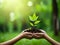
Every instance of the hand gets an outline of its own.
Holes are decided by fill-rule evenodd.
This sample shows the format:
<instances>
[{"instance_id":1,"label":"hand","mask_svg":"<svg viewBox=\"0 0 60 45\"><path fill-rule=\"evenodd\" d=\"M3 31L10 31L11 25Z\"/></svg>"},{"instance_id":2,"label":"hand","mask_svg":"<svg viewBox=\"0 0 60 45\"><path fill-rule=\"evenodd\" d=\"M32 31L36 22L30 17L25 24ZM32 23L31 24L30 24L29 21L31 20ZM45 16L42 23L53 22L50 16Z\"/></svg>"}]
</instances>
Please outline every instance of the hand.
<instances>
[{"instance_id":1,"label":"hand","mask_svg":"<svg viewBox=\"0 0 60 45\"><path fill-rule=\"evenodd\" d=\"M39 30L42 32L38 33L33 33L33 37L36 39L44 38L44 35L47 33L43 30Z\"/></svg>"},{"instance_id":2,"label":"hand","mask_svg":"<svg viewBox=\"0 0 60 45\"><path fill-rule=\"evenodd\" d=\"M23 34L23 38L32 39L32 35L33 37L32 33L28 32L24 32L25 30L20 34Z\"/></svg>"},{"instance_id":3,"label":"hand","mask_svg":"<svg viewBox=\"0 0 60 45\"><path fill-rule=\"evenodd\" d=\"M23 38L28 38L29 39L36 38L37 39L44 38L44 35L47 33L45 31L40 29L41 32L40 33L36 33L26 32L25 31L29 29L27 29L22 32L23 36Z\"/></svg>"}]
</instances>

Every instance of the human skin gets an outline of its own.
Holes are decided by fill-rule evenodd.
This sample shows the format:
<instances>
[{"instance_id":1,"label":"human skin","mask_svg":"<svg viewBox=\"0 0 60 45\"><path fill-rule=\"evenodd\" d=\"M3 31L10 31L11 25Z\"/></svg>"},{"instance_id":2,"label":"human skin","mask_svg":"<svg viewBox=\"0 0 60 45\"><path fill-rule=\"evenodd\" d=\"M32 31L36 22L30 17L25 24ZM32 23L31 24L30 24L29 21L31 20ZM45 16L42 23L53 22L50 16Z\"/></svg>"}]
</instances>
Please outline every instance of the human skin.
<instances>
[{"instance_id":1,"label":"human skin","mask_svg":"<svg viewBox=\"0 0 60 45\"><path fill-rule=\"evenodd\" d=\"M53 45L60 45L60 43L56 41L46 34L44 34L44 39L45 39Z\"/></svg>"},{"instance_id":2,"label":"human skin","mask_svg":"<svg viewBox=\"0 0 60 45\"><path fill-rule=\"evenodd\" d=\"M33 36L29 36L33 34L28 32L23 32L21 33L17 36L10 40L0 43L0 45L13 45L14 44L23 38L29 38L29 39Z\"/></svg>"},{"instance_id":3,"label":"human skin","mask_svg":"<svg viewBox=\"0 0 60 45\"><path fill-rule=\"evenodd\" d=\"M60 43L56 41L50 37L49 38L48 34L44 31L42 29L40 33L36 33L24 32L24 31L17 36L12 39L2 43L0 43L0 45L13 45L14 44L23 38L32 39L32 38L39 39L44 38L45 39L53 45L60 45Z\"/></svg>"},{"instance_id":4,"label":"human skin","mask_svg":"<svg viewBox=\"0 0 60 45\"><path fill-rule=\"evenodd\" d=\"M44 38L45 39L53 45L60 45L60 43L56 41L49 36L48 35L45 31L41 30L41 33L35 33L34 36L36 39Z\"/></svg>"}]
</instances>

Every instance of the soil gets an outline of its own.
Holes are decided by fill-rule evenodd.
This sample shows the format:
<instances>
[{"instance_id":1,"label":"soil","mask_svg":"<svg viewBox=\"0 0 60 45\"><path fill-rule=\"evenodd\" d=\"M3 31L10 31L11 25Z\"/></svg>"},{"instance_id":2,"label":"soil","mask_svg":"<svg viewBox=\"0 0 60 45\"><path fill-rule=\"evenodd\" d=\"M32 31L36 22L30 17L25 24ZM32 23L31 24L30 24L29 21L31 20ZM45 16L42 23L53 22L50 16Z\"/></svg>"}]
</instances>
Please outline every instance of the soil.
<instances>
[{"instance_id":1,"label":"soil","mask_svg":"<svg viewBox=\"0 0 60 45\"><path fill-rule=\"evenodd\" d=\"M27 29L23 32L27 32L36 33L40 33L42 31L40 29L32 28L31 29Z\"/></svg>"}]
</instances>

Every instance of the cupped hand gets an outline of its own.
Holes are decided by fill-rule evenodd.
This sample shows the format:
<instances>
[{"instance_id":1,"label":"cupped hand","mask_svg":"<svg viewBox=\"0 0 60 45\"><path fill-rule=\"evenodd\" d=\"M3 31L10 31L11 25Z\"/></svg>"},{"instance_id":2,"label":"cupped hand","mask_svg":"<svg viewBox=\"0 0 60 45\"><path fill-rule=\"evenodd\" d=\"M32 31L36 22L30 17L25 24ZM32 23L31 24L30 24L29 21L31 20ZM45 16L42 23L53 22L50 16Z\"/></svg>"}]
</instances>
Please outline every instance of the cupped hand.
<instances>
[{"instance_id":1,"label":"cupped hand","mask_svg":"<svg viewBox=\"0 0 60 45\"><path fill-rule=\"evenodd\" d=\"M32 35L33 36L31 32L25 32L25 30L21 33L23 34L23 38L32 39Z\"/></svg>"},{"instance_id":2,"label":"cupped hand","mask_svg":"<svg viewBox=\"0 0 60 45\"><path fill-rule=\"evenodd\" d=\"M41 32L39 33L33 33L33 37L36 39L44 38L44 35L47 33L45 31L40 29Z\"/></svg>"},{"instance_id":3,"label":"cupped hand","mask_svg":"<svg viewBox=\"0 0 60 45\"><path fill-rule=\"evenodd\" d=\"M32 39L33 38L37 39L44 38L44 35L47 33L45 31L40 29L41 32L39 33L37 33L25 32L25 30L22 32L23 36L23 38Z\"/></svg>"}]
</instances>

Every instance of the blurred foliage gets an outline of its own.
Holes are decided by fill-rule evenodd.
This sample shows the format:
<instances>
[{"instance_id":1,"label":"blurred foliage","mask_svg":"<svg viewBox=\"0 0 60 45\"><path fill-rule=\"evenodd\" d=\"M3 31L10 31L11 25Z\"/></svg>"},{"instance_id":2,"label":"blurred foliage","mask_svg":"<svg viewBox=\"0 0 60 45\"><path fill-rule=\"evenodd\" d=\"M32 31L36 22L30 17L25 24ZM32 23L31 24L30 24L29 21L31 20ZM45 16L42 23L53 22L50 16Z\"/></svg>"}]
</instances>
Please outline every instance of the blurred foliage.
<instances>
[{"instance_id":1,"label":"blurred foliage","mask_svg":"<svg viewBox=\"0 0 60 45\"><path fill-rule=\"evenodd\" d=\"M39 16L39 20L41 20L41 23L39 23L38 28L41 28L45 30L50 30L52 25L51 26L51 22L52 18L51 20L52 16L52 0L37 0L39 1L35 0L12 0L14 1L10 0L9 1L7 0L2 0L4 1L1 0L0 3L0 24L4 25L2 27L4 28L3 31L5 30L10 31L8 32L18 31L22 31L22 29L29 28L30 27L29 22L28 16L31 15L33 15L34 11L36 14L37 15ZM2 30L1 28L0 31ZM0 27L1 27L1 26L0 25ZM8 29L6 29L6 28L7 28Z\"/></svg>"},{"instance_id":2,"label":"blurred foliage","mask_svg":"<svg viewBox=\"0 0 60 45\"><path fill-rule=\"evenodd\" d=\"M22 39L15 44L16 45L51 45L47 40L43 39L34 39L34 38L30 40L31 39L24 39L26 38ZM5 32L7 33L0 33L0 42L3 42L8 40L11 39L19 34L18 32L16 33L17 32L11 33ZM59 42L60 42L59 37L60 39L60 36L55 36L52 31L48 32L47 32L49 36ZM3 34L3 38L2 36Z\"/></svg>"},{"instance_id":3,"label":"blurred foliage","mask_svg":"<svg viewBox=\"0 0 60 45\"><path fill-rule=\"evenodd\" d=\"M28 28L30 28L29 22L29 18L28 17L33 15L34 11L36 14L39 18L37 18L41 21L40 22L37 26L37 28L41 29L45 29L43 30L47 31L47 34L48 32L50 36L56 40L60 42L59 37L60 39L60 36L57 37L53 35L52 31L53 32L52 16L52 0L0 0L0 42L3 42L12 38L18 34L18 32L20 32L25 29ZM43 45L52 45L45 40L43 39L38 40L34 39L30 40L26 39L22 39L22 40L16 43L16 45L40 45L38 44ZM58 6L58 14L59 24L60 22L60 0L57 0ZM6 33L3 33L4 32ZM29 43L26 43L27 42Z\"/></svg>"}]
</instances>

